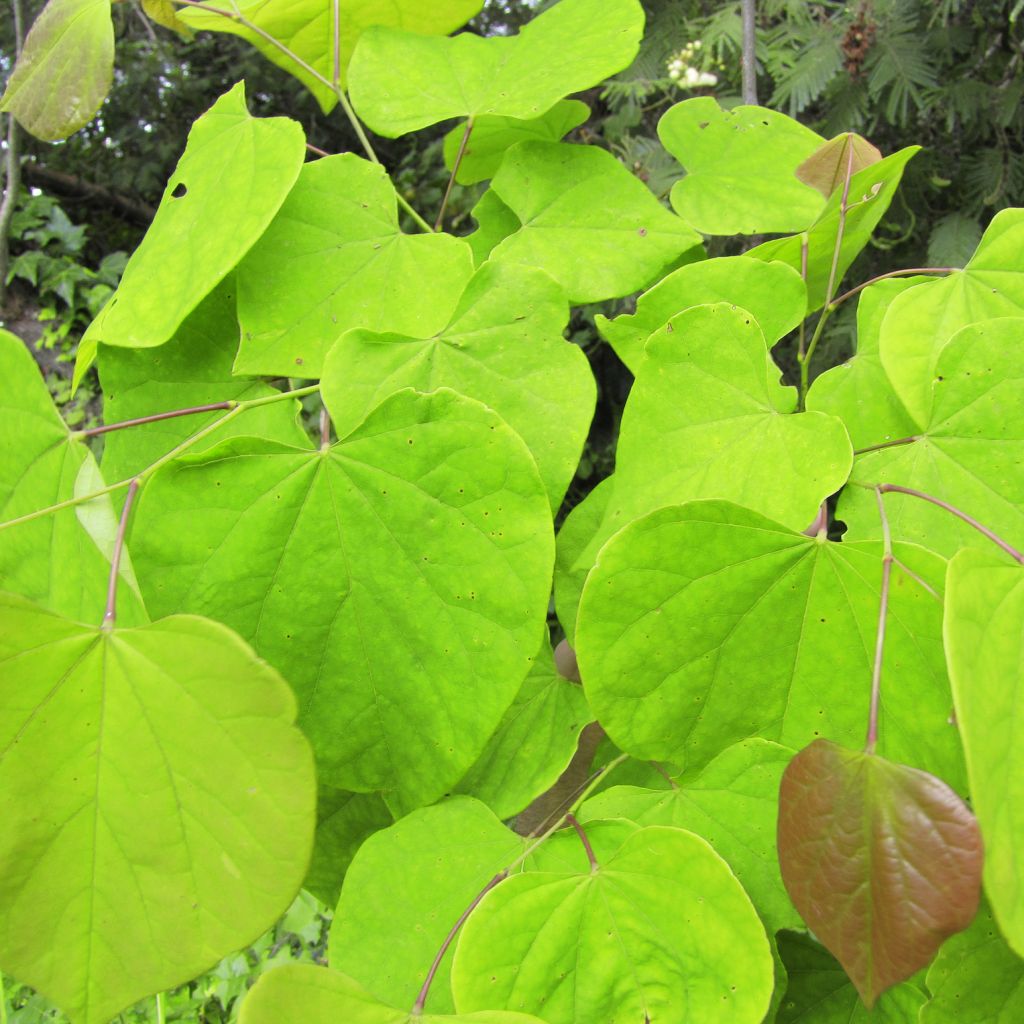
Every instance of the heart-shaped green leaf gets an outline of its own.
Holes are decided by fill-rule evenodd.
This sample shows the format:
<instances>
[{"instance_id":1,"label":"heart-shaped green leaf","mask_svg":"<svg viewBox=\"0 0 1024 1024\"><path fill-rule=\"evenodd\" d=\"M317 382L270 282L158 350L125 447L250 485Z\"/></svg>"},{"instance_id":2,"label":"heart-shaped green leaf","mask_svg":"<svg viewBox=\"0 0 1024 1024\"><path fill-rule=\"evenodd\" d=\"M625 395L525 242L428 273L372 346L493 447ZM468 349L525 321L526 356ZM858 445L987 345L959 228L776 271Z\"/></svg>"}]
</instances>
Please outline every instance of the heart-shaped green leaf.
<instances>
[{"instance_id":1,"label":"heart-shaped green leaf","mask_svg":"<svg viewBox=\"0 0 1024 1024\"><path fill-rule=\"evenodd\" d=\"M1024 796L1024 754L1021 743L1024 732L1024 706L1021 702L1022 678L1021 668L1024 663L1024 570L986 553L964 549L949 563L945 626L945 639L958 723L965 750L972 800L985 840L985 885L995 916L1012 948L1019 954L1024 953L1024 821L1020 810Z\"/></svg>"},{"instance_id":2,"label":"heart-shaped green leaf","mask_svg":"<svg viewBox=\"0 0 1024 1024\"><path fill-rule=\"evenodd\" d=\"M407 389L381 404L360 427L331 448L313 451L242 438L163 469L142 492L133 534L143 592L154 609L184 609L209 615L234 627L289 678L300 699L300 722L314 744L323 781L350 791L386 790L394 809L406 810L437 799L459 780L482 751L531 667L545 623L553 558L549 504L534 461L518 436L485 407L444 389L425 397Z\"/></svg>"},{"instance_id":3,"label":"heart-shaped green leaf","mask_svg":"<svg viewBox=\"0 0 1024 1024\"><path fill-rule=\"evenodd\" d=\"M440 38L373 27L360 38L350 65L350 81L353 106L367 125L380 135L395 137L448 119L497 115L523 119L540 117L562 98L591 87L628 66L637 53L644 27L644 12L638 0L562 0L529 23L518 35L484 38L467 32L454 38Z\"/></svg>"},{"instance_id":4,"label":"heart-shaped green leaf","mask_svg":"<svg viewBox=\"0 0 1024 1024\"><path fill-rule=\"evenodd\" d=\"M111 17L111 0L50 0L32 26L0 101L0 110L10 113L35 137L49 141L64 139L89 122L103 103L112 84L114 59L114 33Z\"/></svg>"},{"instance_id":5,"label":"heart-shaped green leaf","mask_svg":"<svg viewBox=\"0 0 1024 1024\"><path fill-rule=\"evenodd\" d=\"M914 418L921 423L927 423L933 397L932 386L937 374L936 365L947 342L961 329L982 319L1024 316L1024 210L1008 209L995 214L974 255L963 271L924 283L894 301L882 324L880 345L882 361L895 389Z\"/></svg>"},{"instance_id":6,"label":"heart-shaped green leaf","mask_svg":"<svg viewBox=\"0 0 1024 1024\"><path fill-rule=\"evenodd\" d=\"M0 965L60 1004L76 1024L101 1024L141 997L183 983L260 935L288 906L302 882L313 837L315 786L310 748L294 725L295 701L285 682L227 628L196 617L177 616L136 629L103 630L77 624L7 594L0 599L0 788L5 827L0 834Z\"/></svg>"},{"instance_id":7,"label":"heart-shaped green leaf","mask_svg":"<svg viewBox=\"0 0 1024 1024\"><path fill-rule=\"evenodd\" d=\"M459 796L437 806L418 810L370 838L358 851L349 869L330 935L329 957L332 967L346 971L379 998L394 1005L412 1006L430 965L453 925L487 883L522 852L523 840L512 832L482 802ZM429 1006L440 1013L454 1010L449 983L452 955L450 949L441 964L430 993ZM395 888L400 880L403 899L395 900Z\"/></svg>"},{"instance_id":8,"label":"heart-shaped green leaf","mask_svg":"<svg viewBox=\"0 0 1024 1024\"><path fill-rule=\"evenodd\" d=\"M490 253L491 260L524 263L542 269L561 284L574 305L623 296L649 284L656 274L702 241L691 228L660 205L648 188L609 153L596 147L553 143L532 142L515 145L506 155L490 188L523 225L496 244Z\"/></svg>"},{"instance_id":9,"label":"heart-shaped green leaf","mask_svg":"<svg viewBox=\"0 0 1024 1024\"><path fill-rule=\"evenodd\" d=\"M332 347L325 363L322 385L324 398L339 434L347 433L387 396L406 386L427 392L444 385L492 408L522 437L533 454L556 513L580 459L596 400L596 387L584 353L561 337L568 321L568 308L562 289L543 272L517 264L487 263L470 280L449 323L431 338L350 330Z\"/></svg>"},{"instance_id":10,"label":"heart-shaped green leaf","mask_svg":"<svg viewBox=\"0 0 1024 1024\"><path fill-rule=\"evenodd\" d=\"M763 925L729 868L702 838L680 829L652 826L633 832L613 855L577 872L529 872L508 878L487 895L462 929L452 974L456 1006L461 1013L495 1006L543 1015L548 1024L591 1024L596 1021L673 1021L682 1024L760 1024L769 1005L773 982L773 962Z\"/></svg>"},{"instance_id":11,"label":"heart-shaped green leaf","mask_svg":"<svg viewBox=\"0 0 1024 1024\"><path fill-rule=\"evenodd\" d=\"M866 752L849 750L821 738L796 755L784 773L780 793L778 836L781 873L792 900L812 931L838 959L870 1010L880 994L928 965L945 939L969 925L979 906L983 852L976 820L961 799L937 777ZM902 685L903 679L893 674L894 685Z\"/></svg>"},{"instance_id":12,"label":"heart-shaped green leaf","mask_svg":"<svg viewBox=\"0 0 1024 1024\"><path fill-rule=\"evenodd\" d=\"M258 49L268 60L292 74L310 90L326 114L339 101L334 86L345 89L348 79L348 68L356 43L363 32L372 26L382 25L424 35L445 35L456 30L481 10L484 0L390 0L386 3L367 3L363 0L244 0L240 3L229 0L213 0L200 7L178 9L178 18L194 29L226 32L241 36ZM307 67L297 63L290 54L295 54ZM291 52L287 53L271 40L275 40ZM242 18L233 17L234 11L240 11Z\"/></svg>"},{"instance_id":13,"label":"heart-shaped green leaf","mask_svg":"<svg viewBox=\"0 0 1024 1024\"><path fill-rule=\"evenodd\" d=\"M979 322L963 329L947 344L938 358L928 421L915 432L912 442L858 456L852 478L868 486L887 483L910 487L952 503L1019 546L1024 543L1024 478L1020 471L1024 448L1024 318L1003 318ZM976 544L979 536L971 527L944 510L915 497L892 494L885 497L887 514L894 536L919 543L949 558L965 544ZM850 526L850 537L880 537L881 526L874 494L863 486L844 490L837 514Z\"/></svg>"},{"instance_id":14,"label":"heart-shaped green leaf","mask_svg":"<svg viewBox=\"0 0 1024 1024\"><path fill-rule=\"evenodd\" d=\"M154 221L126 267L120 286L85 334L78 352L74 380L76 385L93 360L99 342L131 348L152 348L166 343L196 306L232 269L268 227L296 180L305 154L303 129L288 118L254 118L248 113L243 82L224 94L192 127L184 153L169 181ZM216 237L216 244L184 245L182 239Z\"/></svg>"},{"instance_id":15,"label":"heart-shaped green leaf","mask_svg":"<svg viewBox=\"0 0 1024 1024\"><path fill-rule=\"evenodd\" d=\"M713 97L696 97L674 105L660 120L657 131L664 147L684 165L688 174L672 187L671 203L683 218L704 234L724 235L801 231L812 223L822 210L825 201L817 191L797 178L795 170L821 147L824 141L817 133L782 113L758 106L738 106L724 111Z\"/></svg>"},{"instance_id":16,"label":"heart-shaped green leaf","mask_svg":"<svg viewBox=\"0 0 1024 1024\"><path fill-rule=\"evenodd\" d=\"M464 241L445 234L405 235L399 228L395 191L383 168L349 153L307 163L277 217L238 268L238 312L243 335L235 367L239 373L319 377L328 347L347 330L356 328L429 337L448 322L473 271L471 250Z\"/></svg>"},{"instance_id":17,"label":"heart-shaped green leaf","mask_svg":"<svg viewBox=\"0 0 1024 1024\"><path fill-rule=\"evenodd\" d=\"M617 744L637 758L670 762L691 771L703 766L732 743L758 735L798 749L822 734L850 744L861 740L868 712L881 577L882 546L878 543L836 544L787 529L753 512L722 502L696 502L655 512L623 529L604 547L584 589L576 631L576 646L584 687L593 712ZM897 569L892 580L885 666L898 685L883 687L882 748L887 756L932 770L963 790L962 757L955 729L949 723L951 698L945 678L938 603L918 583ZM897 546L897 553L934 587L941 590L943 562L919 548Z\"/></svg>"}]
</instances>

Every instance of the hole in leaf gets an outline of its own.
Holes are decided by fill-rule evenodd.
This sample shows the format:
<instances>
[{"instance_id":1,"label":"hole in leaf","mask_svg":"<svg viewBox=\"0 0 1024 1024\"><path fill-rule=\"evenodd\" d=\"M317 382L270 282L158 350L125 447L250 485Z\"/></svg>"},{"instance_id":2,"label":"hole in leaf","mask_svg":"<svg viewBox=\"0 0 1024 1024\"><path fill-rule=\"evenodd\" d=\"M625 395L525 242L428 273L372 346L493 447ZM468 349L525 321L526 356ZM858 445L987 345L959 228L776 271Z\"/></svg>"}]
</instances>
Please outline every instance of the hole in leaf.
<instances>
[{"instance_id":1,"label":"hole in leaf","mask_svg":"<svg viewBox=\"0 0 1024 1024\"><path fill-rule=\"evenodd\" d=\"M171 194L172 198L181 198L185 196L188 190L186 185L181 181L174 189Z\"/></svg>"}]
</instances>

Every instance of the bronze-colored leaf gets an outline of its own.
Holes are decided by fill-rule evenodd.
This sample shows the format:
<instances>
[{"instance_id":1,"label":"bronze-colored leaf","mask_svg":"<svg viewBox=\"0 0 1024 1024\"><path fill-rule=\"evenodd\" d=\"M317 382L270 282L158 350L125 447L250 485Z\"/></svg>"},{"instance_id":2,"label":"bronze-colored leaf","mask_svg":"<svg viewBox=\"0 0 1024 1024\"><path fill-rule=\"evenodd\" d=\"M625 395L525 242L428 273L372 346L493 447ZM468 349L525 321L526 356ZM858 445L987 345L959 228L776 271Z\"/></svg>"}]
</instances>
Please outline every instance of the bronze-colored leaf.
<instances>
[{"instance_id":1,"label":"bronze-colored leaf","mask_svg":"<svg viewBox=\"0 0 1024 1024\"><path fill-rule=\"evenodd\" d=\"M975 818L957 794L934 775L818 739L793 758L781 779L778 844L782 877L792 901L818 939L838 958L869 1009L882 992L928 965L945 938L967 927L977 911L983 858L981 839Z\"/></svg>"},{"instance_id":2,"label":"bronze-colored leaf","mask_svg":"<svg viewBox=\"0 0 1024 1024\"><path fill-rule=\"evenodd\" d=\"M800 181L822 193L827 198L844 184L848 173L852 175L882 159L882 154L875 146L858 134L846 132L828 141L796 168L795 175ZM852 148L852 166L849 162Z\"/></svg>"}]
</instances>

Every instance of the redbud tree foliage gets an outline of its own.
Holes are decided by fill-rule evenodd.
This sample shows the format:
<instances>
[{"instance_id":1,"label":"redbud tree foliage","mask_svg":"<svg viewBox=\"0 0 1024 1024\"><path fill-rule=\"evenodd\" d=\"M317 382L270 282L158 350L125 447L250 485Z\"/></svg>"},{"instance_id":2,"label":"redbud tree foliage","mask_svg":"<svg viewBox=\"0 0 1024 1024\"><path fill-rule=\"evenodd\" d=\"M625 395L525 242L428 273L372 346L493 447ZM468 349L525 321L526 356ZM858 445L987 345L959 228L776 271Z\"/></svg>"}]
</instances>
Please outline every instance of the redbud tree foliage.
<instances>
[{"instance_id":1,"label":"redbud tree foliage","mask_svg":"<svg viewBox=\"0 0 1024 1024\"><path fill-rule=\"evenodd\" d=\"M97 364L105 403L103 427L69 431L20 341L0 332L0 709L0 969L55 1001L76 1024L103 1024L133 1002L189 980L269 928L303 887L336 905L327 966L295 965L266 972L243 1001L243 1024L389 1024L412 1020L518 1024L710 1024L1018 1021L1024 1011L1024 702L1024 211L998 213L966 267L919 267L854 284L843 277L888 208L916 146L885 155L852 133L828 140L773 110L691 97L664 112L659 139L685 170L666 206L605 149L561 141L589 112L573 95L628 67L645 30L638 0L560 0L512 37L451 36L481 8L480 0L146 0L149 16L174 30L240 34L358 128L365 153L310 154L297 122L250 116L240 82L197 119L147 235L79 350L77 376ZM92 117L110 85L114 45L108 0L51 0L33 28L0 105L40 138L64 137ZM635 295L634 309L597 326L635 378L622 418L614 472L553 529L583 449L597 394L586 356L563 337L571 307ZM446 150L453 185L488 181L465 238L397 192L361 128L392 138L455 119ZM556 783L593 720L614 749L526 836L516 817ZM842 303L857 304L856 356L811 378L819 337ZM705 259L707 236L771 236L737 257ZM548 620L551 597L579 673L557 671ZM300 426L298 400L318 393L324 409L317 441ZM797 351L798 379L783 384L771 347L788 337Z\"/></svg>"}]
</instances>

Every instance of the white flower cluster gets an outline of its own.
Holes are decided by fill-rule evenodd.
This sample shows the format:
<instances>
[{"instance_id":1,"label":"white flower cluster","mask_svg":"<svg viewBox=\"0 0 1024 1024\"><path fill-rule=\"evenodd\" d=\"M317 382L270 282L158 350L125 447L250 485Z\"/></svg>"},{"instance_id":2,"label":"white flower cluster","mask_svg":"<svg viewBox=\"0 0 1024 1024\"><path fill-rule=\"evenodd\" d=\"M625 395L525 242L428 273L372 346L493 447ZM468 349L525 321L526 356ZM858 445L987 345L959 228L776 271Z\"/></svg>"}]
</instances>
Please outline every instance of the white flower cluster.
<instances>
[{"instance_id":1,"label":"white flower cluster","mask_svg":"<svg viewBox=\"0 0 1024 1024\"><path fill-rule=\"evenodd\" d=\"M669 78L682 88L697 88L716 85L718 81L718 76L710 72L701 70L693 65L702 47L701 40L695 40L686 44L678 53L672 56L667 65Z\"/></svg>"}]
</instances>

